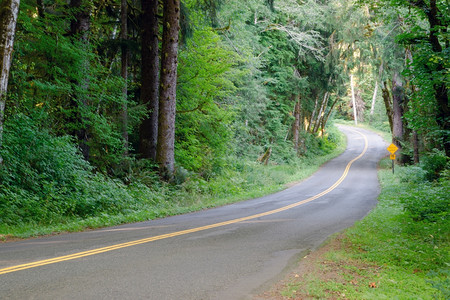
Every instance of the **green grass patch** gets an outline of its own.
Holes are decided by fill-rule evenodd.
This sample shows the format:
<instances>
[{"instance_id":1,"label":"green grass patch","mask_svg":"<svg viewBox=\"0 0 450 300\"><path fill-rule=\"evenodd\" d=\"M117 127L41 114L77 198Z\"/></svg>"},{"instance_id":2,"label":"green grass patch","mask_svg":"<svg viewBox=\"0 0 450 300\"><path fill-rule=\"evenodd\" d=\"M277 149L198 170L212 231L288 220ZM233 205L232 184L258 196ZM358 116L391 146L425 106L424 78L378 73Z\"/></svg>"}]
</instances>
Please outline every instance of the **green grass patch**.
<instances>
[{"instance_id":1,"label":"green grass patch","mask_svg":"<svg viewBox=\"0 0 450 300\"><path fill-rule=\"evenodd\" d=\"M328 252L315 262L315 271L294 282L289 283L281 294L287 298L308 297L320 299L450 299L450 282L449 278L450 255L449 184L449 178L444 176L439 182L429 182L416 179L420 174L411 169L418 167L396 167L396 173L392 175L389 159L380 163L379 177L382 188L377 207L364 219L358 222L335 241L336 247Z\"/></svg>"}]
</instances>

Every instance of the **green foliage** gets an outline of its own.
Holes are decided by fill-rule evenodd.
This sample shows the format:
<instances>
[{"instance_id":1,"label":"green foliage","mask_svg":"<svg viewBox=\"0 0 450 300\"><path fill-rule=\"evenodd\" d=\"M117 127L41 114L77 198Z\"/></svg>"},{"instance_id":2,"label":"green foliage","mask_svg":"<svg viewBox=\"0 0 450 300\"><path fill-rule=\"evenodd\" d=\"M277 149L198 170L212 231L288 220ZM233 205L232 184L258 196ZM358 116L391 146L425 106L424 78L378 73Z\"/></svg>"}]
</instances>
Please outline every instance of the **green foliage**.
<instances>
[{"instance_id":1,"label":"green foliage","mask_svg":"<svg viewBox=\"0 0 450 300\"><path fill-rule=\"evenodd\" d=\"M422 168L414 166L409 166L401 169L400 174L402 181L408 188L399 195L399 200L404 204L404 208L411 216L413 220L418 221L438 222L449 223L450 202L448 198L448 194L450 190L450 181L446 179L434 183L426 182L426 180L435 180L436 168L443 169L447 160L445 156L440 155L441 161L438 159L432 159L428 158L428 161L422 163Z\"/></svg>"},{"instance_id":2,"label":"green foliage","mask_svg":"<svg viewBox=\"0 0 450 300\"><path fill-rule=\"evenodd\" d=\"M60 215L69 215L75 212L76 196L71 194L77 190L77 184L82 183L83 177L90 175L90 167L80 156L69 137L53 137L47 130L38 127L38 121L19 113L13 119L9 119L5 128L4 143L1 152L4 162L0 170L0 176L2 188L0 192L0 209L3 222L16 224L20 222L32 220L46 222L53 219L58 219Z\"/></svg>"},{"instance_id":3,"label":"green foliage","mask_svg":"<svg viewBox=\"0 0 450 300\"><path fill-rule=\"evenodd\" d=\"M425 155L423 157L420 164L422 168L426 173L426 180L432 181L438 179L443 171L446 169L449 169L450 158L445 155L442 151L438 151L437 149L433 149L433 151L429 152Z\"/></svg>"},{"instance_id":4,"label":"green foliage","mask_svg":"<svg viewBox=\"0 0 450 300\"><path fill-rule=\"evenodd\" d=\"M46 115L46 119L40 118L41 126L58 135L71 135L75 137L80 130L85 130L87 134L87 142L90 152L90 163L103 172L117 175L123 160L125 151L121 130L121 121L120 114L124 103L128 106L128 131L133 135L145 111L132 100L137 85L129 84L130 97L124 99L122 92L125 82L120 76L117 60L111 54L117 53L118 48L111 47L110 52L104 50L104 39L110 40L107 35L110 30L104 23L94 21L91 25L91 31L99 35L87 44L72 37L68 34L72 16L57 2L42 14L38 14L34 3L25 2L20 11L14 55L9 86L9 102L6 106L6 118L18 113L33 114L42 110ZM108 18L97 11L100 18Z\"/></svg>"},{"instance_id":5,"label":"green foliage","mask_svg":"<svg viewBox=\"0 0 450 300\"><path fill-rule=\"evenodd\" d=\"M122 213L131 206L128 203L133 201L123 184L119 181L109 179L101 175L92 174L90 166L82 157L69 136L55 137L46 129L39 127L40 122L39 118L45 118L46 114L30 117L22 114L18 114L9 120L5 127L4 144L0 152L5 161L0 170L0 210L1 222L7 224L33 223L46 224L57 222L68 217L80 217L95 216L103 213L114 214Z\"/></svg>"},{"instance_id":6,"label":"green foliage","mask_svg":"<svg viewBox=\"0 0 450 300\"><path fill-rule=\"evenodd\" d=\"M434 299L449 299L450 297L450 269L448 265L447 264L447 268L440 269L436 271L431 271L429 274L431 278L428 281L432 286L434 288L440 292L434 295Z\"/></svg>"},{"instance_id":7,"label":"green foliage","mask_svg":"<svg viewBox=\"0 0 450 300\"><path fill-rule=\"evenodd\" d=\"M229 98L235 90L233 80L239 75L232 72L232 67L238 63L238 56L231 51L220 41L220 37L210 29L197 30L179 55L179 74L177 93L176 148L175 154L177 163L191 171L195 171L207 176L221 167L223 157L229 153L229 145L232 136L229 129L233 116L233 109L230 105Z\"/></svg>"},{"instance_id":8,"label":"green foliage","mask_svg":"<svg viewBox=\"0 0 450 300\"><path fill-rule=\"evenodd\" d=\"M422 136L427 151L434 148L445 149L447 156L449 150L448 141L450 136L448 126L448 116L445 115L448 110L449 64L449 54L447 29L449 22L448 13L448 4L444 1L416 1L379 0L375 1L361 1L370 7L372 14L372 19L380 24L372 33L375 41L378 45L378 54L387 67L384 77L389 79L394 71L401 71L408 84L406 88L408 103L405 108L404 121L408 128L416 131Z\"/></svg>"}]
</instances>

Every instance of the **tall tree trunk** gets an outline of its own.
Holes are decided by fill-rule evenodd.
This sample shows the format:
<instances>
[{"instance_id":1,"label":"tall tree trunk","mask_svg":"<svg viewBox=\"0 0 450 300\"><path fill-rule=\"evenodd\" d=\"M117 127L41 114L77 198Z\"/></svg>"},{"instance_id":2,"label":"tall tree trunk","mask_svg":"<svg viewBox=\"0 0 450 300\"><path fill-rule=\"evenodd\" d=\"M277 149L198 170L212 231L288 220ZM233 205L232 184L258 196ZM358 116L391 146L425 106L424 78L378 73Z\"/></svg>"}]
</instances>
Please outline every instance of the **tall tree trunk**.
<instances>
[{"instance_id":1,"label":"tall tree trunk","mask_svg":"<svg viewBox=\"0 0 450 300\"><path fill-rule=\"evenodd\" d=\"M73 113L69 121L71 124L75 124L73 132L70 133L78 139L79 146L83 155L86 160L89 160L90 147L88 145L90 137L89 129L85 115L85 112L88 108L88 99L89 77L89 60L86 55L83 59L81 70L80 69L82 79L76 83L80 89L81 92L77 92L75 97L72 97L70 105ZM84 0L70 0L70 6L74 17L72 20L70 28L70 35L79 40L86 53L88 53L89 49L90 12L90 3Z\"/></svg>"},{"instance_id":2,"label":"tall tree trunk","mask_svg":"<svg viewBox=\"0 0 450 300\"><path fill-rule=\"evenodd\" d=\"M392 107L393 119L392 117L393 123L393 129L392 134L393 138L393 142L399 149L398 161L403 163L403 159L401 154L400 154L403 147L402 144L404 140L403 108L404 95L403 90L403 84L398 73L395 73L393 77L392 84L392 90L393 98Z\"/></svg>"},{"instance_id":3,"label":"tall tree trunk","mask_svg":"<svg viewBox=\"0 0 450 300\"><path fill-rule=\"evenodd\" d=\"M438 113L435 120L441 129L444 149L447 156L450 157L450 111L448 99L448 90L447 85L444 81L433 84L434 92L438 107ZM441 53L443 50L438 38L439 27L444 28L448 28L448 24L442 24L441 19L438 18L440 13L438 10L436 0L430 0L430 9L425 11L428 17L430 28L429 40L434 52ZM446 70L443 60L440 60L437 67L437 72L445 72Z\"/></svg>"},{"instance_id":4,"label":"tall tree trunk","mask_svg":"<svg viewBox=\"0 0 450 300\"><path fill-rule=\"evenodd\" d=\"M300 99L301 99L300 95L296 95L295 98L296 100L294 110L294 118L295 118L293 126L293 138L294 148L297 152L299 147L298 142L299 138L300 122L300 115L301 111L300 104Z\"/></svg>"},{"instance_id":5,"label":"tall tree trunk","mask_svg":"<svg viewBox=\"0 0 450 300\"><path fill-rule=\"evenodd\" d=\"M3 129L4 117L4 112L6 101L7 88L8 86L9 72L11 64L16 25L17 21L20 3L20 0L2 0L0 7L0 79L0 149L2 146ZM3 164L3 159L0 155L0 164Z\"/></svg>"},{"instance_id":6,"label":"tall tree trunk","mask_svg":"<svg viewBox=\"0 0 450 300\"><path fill-rule=\"evenodd\" d=\"M444 150L447 157L450 157L450 111L448 97L448 91L447 87L445 83L439 83L434 86L435 92L435 97L437 101L438 107L438 113L436 117L436 121L438 125L441 129L443 141Z\"/></svg>"},{"instance_id":7,"label":"tall tree trunk","mask_svg":"<svg viewBox=\"0 0 450 300\"><path fill-rule=\"evenodd\" d=\"M393 119L392 106L390 93L389 91L387 82L383 82L382 87L382 94L383 100L385 105L386 113L387 114L390 127L391 133L393 133Z\"/></svg>"},{"instance_id":8,"label":"tall tree trunk","mask_svg":"<svg viewBox=\"0 0 450 300\"><path fill-rule=\"evenodd\" d=\"M329 92L325 92L320 108L320 109L315 122L314 127L312 132L315 133L317 133L320 127L320 125L324 116L324 113L328 104L329 96L330 96Z\"/></svg>"},{"instance_id":9,"label":"tall tree trunk","mask_svg":"<svg viewBox=\"0 0 450 300\"><path fill-rule=\"evenodd\" d=\"M157 161L161 167L162 175L172 176L174 169L174 153L175 131L176 96L178 52L180 8L180 0L164 0L163 25L163 34L161 63L160 86L158 129L157 154Z\"/></svg>"},{"instance_id":10,"label":"tall tree trunk","mask_svg":"<svg viewBox=\"0 0 450 300\"><path fill-rule=\"evenodd\" d=\"M350 75L351 83L351 93L353 109L354 115L354 120L356 126L357 124L357 110L355 98L354 85L353 79L353 75Z\"/></svg>"},{"instance_id":11,"label":"tall tree trunk","mask_svg":"<svg viewBox=\"0 0 450 300\"><path fill-rule=\"evenodd\" d=\"M375 85L372 99L371 106L369 121L369 123L370 125L373 117L374 111L376 100L378 88L378 82L379 81L375 80Z\"/></svg>"},{"instance_id":12,"label":"tall tree trunk","mask_svg":"<svg viewBox=\"0 0 450 300\"><path fill-rule=\"evenodd\" d=\"M143 158L148 158L156 160L156 154L158 130L159 93L158 87L159 85L159 65L158 32L158 21L157 17L158 5L158 0L142 0L142 25L141 64L141 103L145 104L148 112L148 116L143 121L140 127L140 140L139 151Z\"/></svg>"},{"instance_id":13,"label":"tall tree trunk","mask_svg":"<svg viewBox=\"0 0 450 300\"><path fill-rule=\"evenodd\" d=\"M314 123L318 104L318 100L319 96L317 95L315 99L315 103L314 108L311 114L311 118L310 119L309 124L307 124L306 132L311 132L311 129Z\"/></svg>"},{"instance_id":14,"label":"tall tree trunk","mask_svg":"<svg viewBox=\"0 0 450 300\"><path fill-rule=\"evenodd\" d=\"M412 140L413 147L414 159L414 163L417 164L420 162L419 155L419 140L417 131L414 130L413 133L412 137L413 141Z\"/></svg>"},{"instance_id":15,"label":"tall tree trunk","mask_svg":"<svg viewBox=\"0 0 450 300\"><path fill-rule=\"evenodd\" d=\"M323 137L324 128L325 128L329 118L334 108L338 101L338 99L336 99L332 104L328 112L322 119L321 125L322 135Z\"/></svg>"},{"instance_id":16,"label":"tall tree trunk","mask_svg":"<svg viewBox=\"0 0 450 300\"><path fill-rule=\"evenodd\" d=\"M121 49L122 53L121 62L121 75L124 80L124 86L122 92L123 102L121 112L122 134L124 145L124 153L127 157L128 153L128 117L127 100L127 96L128 88L127 90L128 68L128 47L127 43L128 37L128 28L127 24L128 20L128 7L127 0L121 0L121 43L122 45Z\"/></svg>"},{"instance_id":17,"label":"tall tree trunk","mask_svg":"<svg viewBox=\"0 0 450 300\"><path fill-rule=\"evenodd\" d=\"M379 83L378 85L378 80L382 78L381 77L383 69L383 64L382 62L379 68L378 76L379 77L375 78L375 84L374 91L372 99L370 114L369 121L369 123L370 125L373 117L375 106L378 89Z\"/></svg>"},{"instance_id":18,"label":"tall tree trunk","mask_svg":"<svg viewBox=\"0 0 450 300\"><path fill-rule=\"evenodd\" d=\"M73 36L78 35L80 40L88 44L88 36L90 28L90 11L89 4L84 0L70 0L70 8L72 9L74 17L71 22L70 30L70 34Z\"/></svg>"}]
</instances>

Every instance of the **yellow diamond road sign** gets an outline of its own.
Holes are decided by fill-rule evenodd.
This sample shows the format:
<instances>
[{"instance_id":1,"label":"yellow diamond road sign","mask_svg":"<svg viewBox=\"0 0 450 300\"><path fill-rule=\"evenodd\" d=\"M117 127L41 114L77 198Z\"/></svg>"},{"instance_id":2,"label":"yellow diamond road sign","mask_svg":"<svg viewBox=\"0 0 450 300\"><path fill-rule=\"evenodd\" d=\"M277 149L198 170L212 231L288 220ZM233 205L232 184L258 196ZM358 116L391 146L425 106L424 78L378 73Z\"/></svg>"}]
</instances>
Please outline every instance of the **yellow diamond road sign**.
<instances>
[{"instance_id":1,"label":"yellow diamond road sign","mask_svg":"<svg viewBox=\"0 0 450 300\"><path fill-rule=\"evenodd\" d=\"M394 154L398 149L398 147L396 145L392 144L388 146L387 149L390 153Z\"/></svg>"}]
</instances>

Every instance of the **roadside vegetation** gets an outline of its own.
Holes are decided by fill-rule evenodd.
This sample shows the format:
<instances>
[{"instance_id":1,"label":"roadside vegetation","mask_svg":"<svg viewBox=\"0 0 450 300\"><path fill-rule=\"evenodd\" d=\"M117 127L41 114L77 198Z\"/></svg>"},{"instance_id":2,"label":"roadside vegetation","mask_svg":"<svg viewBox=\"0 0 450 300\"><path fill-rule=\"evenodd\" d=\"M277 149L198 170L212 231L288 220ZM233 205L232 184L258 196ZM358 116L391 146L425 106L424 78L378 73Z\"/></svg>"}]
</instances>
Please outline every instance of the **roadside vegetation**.
<instances>
[{"instance_id":1,"label":"roadside vegetation","mask_svg":"<svg viewBox=\"0 0 450 300\"><path fill-rule=\"evenodd\" d=\"M1 186L0 197L0 239L5 240L16 237L22 238L46 234L80 230L148 220L207 208L265 195L286 188L286 184L304 179L316 171L321 164L338 155L345 149L345 138L334 126L329 129L326 137L310 141L315 144L315 150L301 158L293 157L288 163L275 160L264 166L255 160L237 160L230 157L220 174L208 180L194 173L181 168L177 171L174 181L169 183L160 180L156 168L148 161L139 161L133 162L128 184L100 173L92 173L90 166L86 163L66 137L56 138L41 130L23 115L18 121L22 126L6 127L5 134L10 142L3 150L4 157L9 161L8 168L0 169Z\"/></svg>"},{"instance_id":2,"label":"roadside vegetation","mask_svg":"<svg viewBox=\"0 0 450 300\"><path fill-rule=\"evenodd\" d=\"M414 166L396 166L393 175L390 159L386 158L380 162L379 178L382 189L377 207L365 218L343 233L329 241L320 254L305 258L300 264L307 265L307 272L296 271L272 294L273 298L296 299L450 299L450 229L449 206L450 178L448 160L442 152L435 152L423 157L421 164Z\"/></svg>"}]
</instances>

